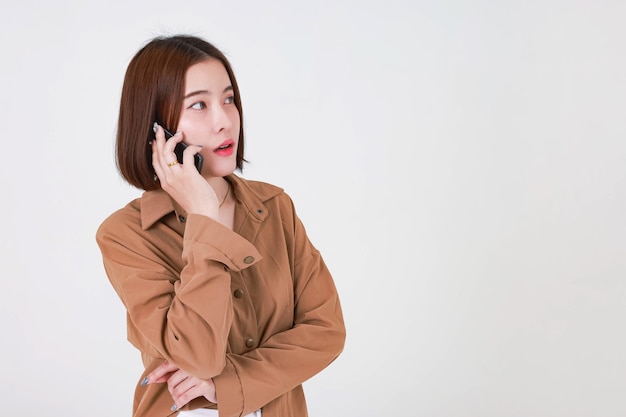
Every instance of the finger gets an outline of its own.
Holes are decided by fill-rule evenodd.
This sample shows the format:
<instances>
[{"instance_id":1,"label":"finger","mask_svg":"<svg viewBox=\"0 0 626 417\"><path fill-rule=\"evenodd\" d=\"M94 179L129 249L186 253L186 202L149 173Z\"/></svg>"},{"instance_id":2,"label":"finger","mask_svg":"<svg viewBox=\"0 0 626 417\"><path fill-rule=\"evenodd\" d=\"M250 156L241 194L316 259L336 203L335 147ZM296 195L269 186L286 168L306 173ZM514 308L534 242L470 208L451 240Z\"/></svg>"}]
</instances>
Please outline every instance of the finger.
<instances>
[{"instance_id":1,"label":"finger","mask_svg":"<svg viewBox=\"0 0 626 417\"><path fill-rule=\"evenodd\" d=\"M156 134L157 140L154 141L152 145L152 152L153 166L154 170L161 182L162 186L168 183L168 177L176 171L181 169L181 167L175 167L179 163L172 147L171 151L168 142L172 142L174 147L182 138L182 134L178 134L166 142L163 135L163 129L157 125L157 130Z\"/></svg>"},{"instance_id":2,"label":"finger","mask_svg":"<svg viewBox=\"0 0 626 417\"><path fill-rule=\"evenodd\" d=\"M160 125L159 125L155 122L153 126L153 129L155 137L155 141L161 150L164 145L166 141L164 131Z\"/></svg>"},{"instance_id":3,"label":"finger","mask_svg":"<svg viewBox=\"0 0 626 417\"><path fill-rule=\"evenodd\" d=\"M157 150L157 144L155 140L152 144L152 162L153 168L157 176L163 184L165 182L166 176L166 172L164 168L164 164L161 160L160 154Z\"/></svg>"},{"instance_id":4,"label":"finger","mask_svg":"<svg viewBox=\"0 0 626 417\"><path fill-rule=\"evenodd\" d=\"M163 159L162 161L163 150L165 143L165 138L163 129L155 122L153 128L155 136L155 139L152 144L152 153L153 165L157 174L160 178L161 176L157 169L163 167Z\"/></svg>"},{"instance_id":5,"label":"finger","mask_svg":"<svg viewBox=\"0 0 626 417\"><path fill-rule=\"evenodd\" d=\"M188 376L189 375L180 370L177 370L177 371L171 374L167 380L168 390L173 397L174 393L174 392L177 386L178 386L186 380Z\"/></svg>"},{"instance_id":6,"label":"finger","mask_svg":"<svg viewBox=\"0 0 626 417\"><path fill-rule=\"evenodd\" d=\"M167 381L170 375L178 370L176 366L172 364L165 360L164 362L154 369L151 373L147 375L146 379L147 379L149 383L159 383Z\"/></svg>"},{"instance_id":7,"label":"finger","mask_svg":"<svg viewBox=\"0 0 626 417\"><path fill-rule=\"evenodd\" d=\"M189 145L185 150L183 153L183 165L187 167L194 167L195 170L194 157L194 156L201 151L202 147L203 146L197 145Z\"/></svg>"},{"instance_id":8,"label":"finger","mask_svg":"<svg viewBox=\"0 0 626 417\"><path fill-rule=\"evenodd\" d=\"M194 399L203 396L207 388L204 382L198 378L190 377L180 383L171 394L174 401L174 406L177 409L182 407Z\"/></svg>"},{"instance_id":9,"label":"finger","mask_svg":"<svg viewBox=\"0 0 626 417\"><path fill-rule=\"evenodd\" d=\"M180 394L186 392L190 387L189 379L187 374L182 372L183 371L178 371L171 375L167 380L168 390L173 400L173 404L170 410L174 411L183 406L187 403L180 398Z\"/></svg>"},{"instance_id":10,"label":"finger","mask_svg":"<svg viewBox=\"0 0 626 417\"><path fill-rule=\"evenodd\" d=\"M166 155L169 153L174 153L174 149L178 143L182 141L183 140L183 136L182 132L176 132L175 134L165 141L163 148L163 154Z\"/></svg>"},{"instance_id":11,"label":"finger","mask_svg":"<svg viewBox=\"0 0 626 417\"><path fill-rule=\"evenodd\" d=\"M165 133L162 127L155 123L154 127L155 129L155 136L156 140L154 141L153 152L153 161L161 165L162 168L170 167L169 164L176 161L176 156L174 152L174 149L177 143L181 142L183 138L181 132L178 132L169 139L166 139Z\"/></svg>"}]
</instances>

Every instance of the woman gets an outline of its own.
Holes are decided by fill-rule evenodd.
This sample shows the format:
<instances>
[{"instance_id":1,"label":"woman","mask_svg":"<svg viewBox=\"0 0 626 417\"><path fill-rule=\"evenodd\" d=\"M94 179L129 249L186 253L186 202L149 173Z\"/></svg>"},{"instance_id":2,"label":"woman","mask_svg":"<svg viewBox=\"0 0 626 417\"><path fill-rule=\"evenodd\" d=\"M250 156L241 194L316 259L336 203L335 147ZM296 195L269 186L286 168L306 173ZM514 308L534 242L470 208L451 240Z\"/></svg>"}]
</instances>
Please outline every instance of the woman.
<instances>
[{"instance_id":1,"label":"woman","mask_svg":"<svg viewBox=\"0 0 626 417\"><path fill-rule=\"evenodd\" d=\"M98 229L97 238L107 275L127 310L128 340L141 352L145 370L136 387L133 416L245 416L307 416L306 405L301 384L331 363L342 351L346 333L336 288L319 252L311 244L288 196L280 188L265 183L246 180L233 173L245 163L241 100L235 76L227 59L216 47L195 36L177 36L152 39L133 57L127 70L122 91L117 137L117 162L121 174L130 184L145 191L142 196L109 216ZM187 146L180 162L175 155L175 146L183 141ZM195 153L203 157L201 171L194 164ZM166 141L163 127L177 133Z\"/></svg>"}]
</instances>

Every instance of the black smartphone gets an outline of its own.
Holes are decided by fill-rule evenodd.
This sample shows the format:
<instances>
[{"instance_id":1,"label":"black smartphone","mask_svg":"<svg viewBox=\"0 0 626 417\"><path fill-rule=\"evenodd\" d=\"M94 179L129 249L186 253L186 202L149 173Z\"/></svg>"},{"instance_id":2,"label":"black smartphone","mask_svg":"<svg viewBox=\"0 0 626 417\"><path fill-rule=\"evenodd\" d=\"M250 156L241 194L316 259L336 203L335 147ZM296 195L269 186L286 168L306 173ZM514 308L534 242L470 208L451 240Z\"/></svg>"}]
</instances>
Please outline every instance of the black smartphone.
<instances>
[{"instance_id":1,"label":"black smartphone","mask_svg":"<svg viewBox=\"0 0 626 417\"><path fill-rule=\"evenodd\" d=\"M183 162L183 154L184 150L189 146L184 143L180 142L176 144L174 151L175 154L179 163L182 164ZM199 173L201 173L203 162L203 158L201 154L197 153L194 156L194 163ZM165 139L167 140L174 136L171 132L166 129L167 128L162 127L165 135Z\"/></svg>"}]
</instances>

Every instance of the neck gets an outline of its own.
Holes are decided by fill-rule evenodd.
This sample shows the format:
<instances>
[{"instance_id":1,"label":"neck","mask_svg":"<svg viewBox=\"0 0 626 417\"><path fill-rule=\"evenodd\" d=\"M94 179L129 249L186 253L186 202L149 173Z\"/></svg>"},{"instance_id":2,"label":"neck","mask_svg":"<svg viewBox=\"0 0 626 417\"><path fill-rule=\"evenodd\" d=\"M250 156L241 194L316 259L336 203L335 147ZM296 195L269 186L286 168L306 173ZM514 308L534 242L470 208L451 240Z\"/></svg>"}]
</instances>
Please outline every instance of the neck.
<instances>
[{"instance_id":1,"label":"neck","mask_svg":"<svg viewBox=\"0 0 626 417\"><path fill-rule=\"evenodd\" d=\"M206 180L211 186L215 192L219 203L220 207L224 204L229 196L230 190L230 186L229 182L222 177L214 177Z\"/></svg>"}]
</instances>

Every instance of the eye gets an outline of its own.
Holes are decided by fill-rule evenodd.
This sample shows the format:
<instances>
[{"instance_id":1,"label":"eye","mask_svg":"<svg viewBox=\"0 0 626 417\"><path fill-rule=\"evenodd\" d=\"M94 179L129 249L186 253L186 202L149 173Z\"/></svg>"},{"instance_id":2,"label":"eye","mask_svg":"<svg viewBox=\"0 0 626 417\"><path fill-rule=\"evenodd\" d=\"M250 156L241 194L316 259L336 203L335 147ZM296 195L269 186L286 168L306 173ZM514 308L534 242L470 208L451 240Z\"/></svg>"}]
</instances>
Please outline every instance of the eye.
<instances>
[{"instance_id":1,"label":"eye","mask_svg":"<svg viewBox=\"0 0 626 417\"><path fill-rule=\"evenodd\" d=\"M233 104L234 102L234 95L232 95L227 97L226 96L225 103L226 104Z\"/></svg>"},{"instance_id":2,"label":"eye","mask_svg":"<svg viewBox=\"0 0 626 417\"><path fill-rule=\"evenodd\" d=\"M206 102L201 101L195 103L188 107L193 109L200 110L204 109L207 107L205 103Z\"/></svg>"}]
</instances>

